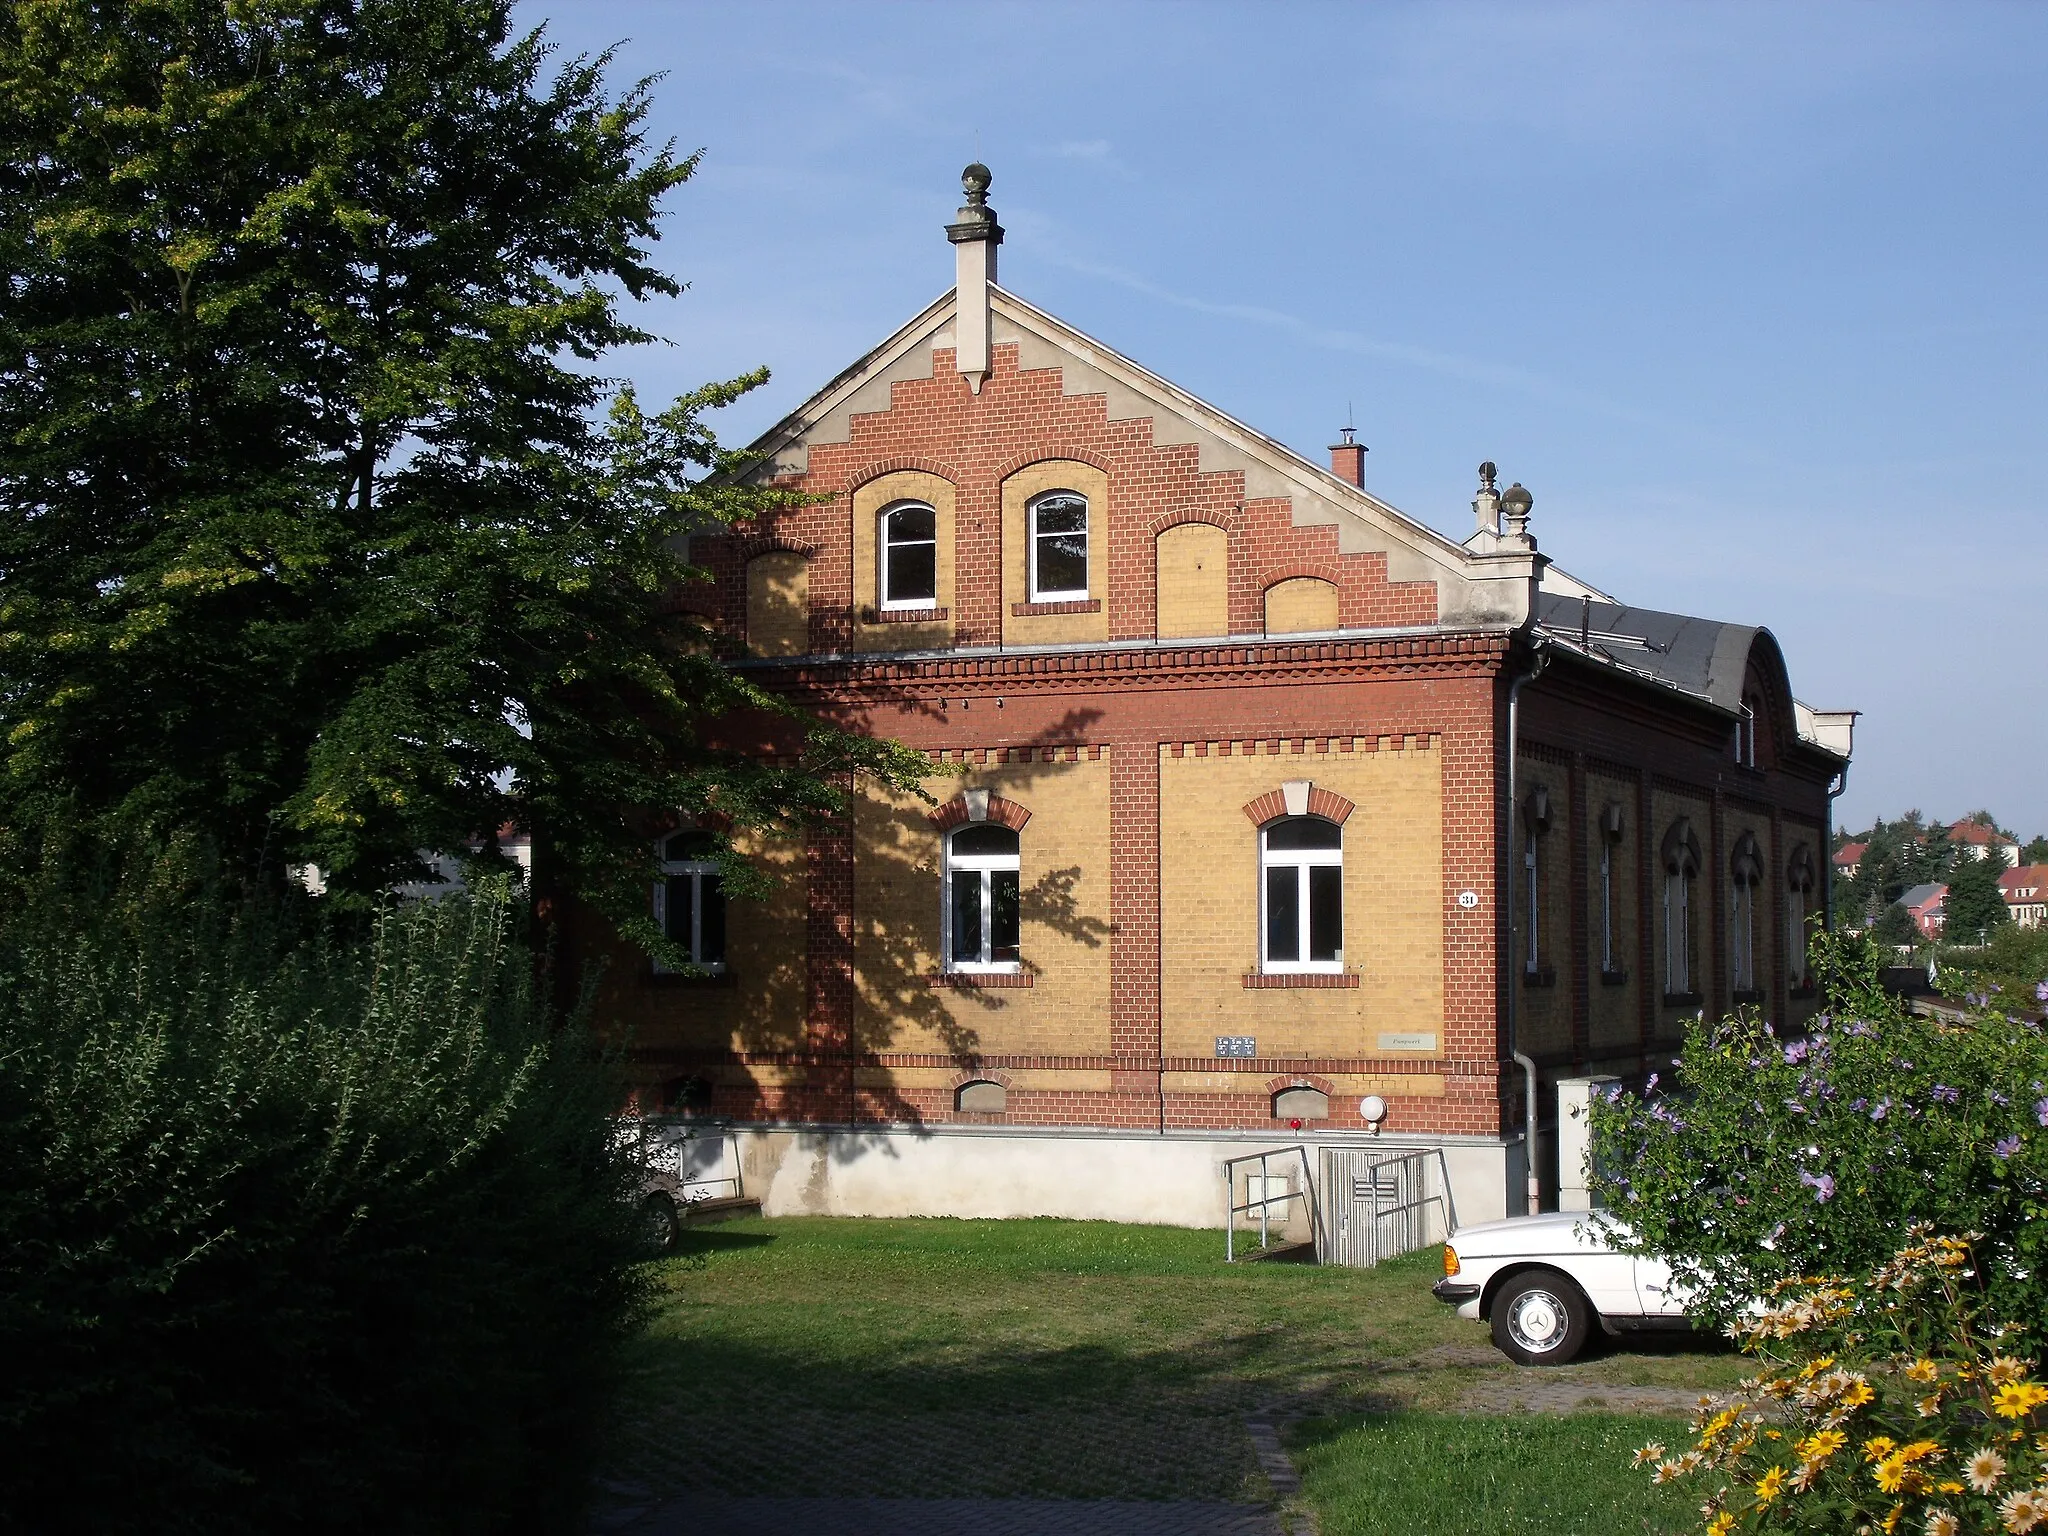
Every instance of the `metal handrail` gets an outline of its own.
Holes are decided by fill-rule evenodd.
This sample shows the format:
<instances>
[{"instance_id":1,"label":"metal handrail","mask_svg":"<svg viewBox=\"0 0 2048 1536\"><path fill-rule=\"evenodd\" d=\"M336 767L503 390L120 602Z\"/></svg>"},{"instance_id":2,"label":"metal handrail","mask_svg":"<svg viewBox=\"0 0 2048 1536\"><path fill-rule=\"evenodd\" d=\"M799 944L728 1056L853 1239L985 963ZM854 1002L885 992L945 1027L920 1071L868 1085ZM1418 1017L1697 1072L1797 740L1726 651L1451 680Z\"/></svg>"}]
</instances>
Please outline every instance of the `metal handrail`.
<instances>
[{"instance_id":1,"label":"metal handrail","mask_svg":"<svg viewBox=\"0 0 2048 1536\"><path fill-rule=\"evenodd\" d=\"M1270 1246L1270 1207L1302 1199L1308 1202L1311 1230L1318 1260L1322 1257L1322 1221L1315 1191L1315 1184L1305 1146L1297 1145L1226 1159L1223 1164L1226 1211L1226 1262L1234 1262L1234 1235L1237 1215L1255 1208L1259 1210L1261 1251ZM1290 1156L1299 1157L1302 1171L1301 1188L1278 1196L1270 1195L1269 1159ZM1259 1164L1261 1198L1238 1205L1234 1200L1236 1166L1254 1162Z\"/></svg>"}]
</instances>

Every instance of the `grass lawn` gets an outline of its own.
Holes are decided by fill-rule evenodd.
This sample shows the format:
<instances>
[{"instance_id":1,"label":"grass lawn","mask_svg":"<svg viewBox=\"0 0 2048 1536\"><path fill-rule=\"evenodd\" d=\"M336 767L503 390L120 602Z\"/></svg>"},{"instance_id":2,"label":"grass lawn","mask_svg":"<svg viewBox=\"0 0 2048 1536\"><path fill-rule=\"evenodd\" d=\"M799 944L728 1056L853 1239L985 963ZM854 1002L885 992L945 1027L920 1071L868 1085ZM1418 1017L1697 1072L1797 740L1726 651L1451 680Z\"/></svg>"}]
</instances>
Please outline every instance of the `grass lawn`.
<instances>
[{"instance_id":1,"label":"grass lawn","mask_svg":"<svg viewBox=\"0 0 2048 1536\"><path fill-rule=\"evenodd\" d=\"M1427 1293L1440 1259L1436 1249L1365 1271L1280 1263L1223 1264L1221 1233L1082 1222L793 1219L737 1221L689 1231L681 1253L658 1266L663 1304L641 1342L615 1450L613 1476L650 1492L1253 1499L1267 1496L1243 1423L1248 1412L1316 1418L1295 1428L1308 1493L1332 1532L1377 1530L1358 1502L1427 1497L1452 1510L1432 1481L1455 1459L1491 1488L1488 1524L1442 1528L1577 1529L1568 1523L1522 1524L1508 1496L1567 1496L1567 1482L1598 1491L1592 1508L1628 1510L1628 1531L1651 1509L1646 1482L1623 1464L1645 1430L1594 1415L1483 1417L1448 1412L1533 1381L1586 1394L1633 1385L1715 1389L1740 1376L1740 1360L1708 1346L1650 1354L1619 1353L1541 1373L1513 1366Z\"/></svg>"}]
</instances>

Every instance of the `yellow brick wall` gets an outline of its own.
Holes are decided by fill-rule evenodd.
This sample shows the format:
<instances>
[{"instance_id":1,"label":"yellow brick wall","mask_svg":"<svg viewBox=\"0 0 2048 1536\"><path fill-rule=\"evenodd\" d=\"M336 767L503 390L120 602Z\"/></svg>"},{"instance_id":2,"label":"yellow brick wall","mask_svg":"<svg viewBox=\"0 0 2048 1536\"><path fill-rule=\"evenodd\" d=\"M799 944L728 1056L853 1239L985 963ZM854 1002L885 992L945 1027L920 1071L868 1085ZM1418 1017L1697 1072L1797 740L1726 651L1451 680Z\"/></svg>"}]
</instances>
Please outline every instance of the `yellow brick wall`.
<instances>
[{"instance_id":1,"label":"yellow brick wall","mask_svg":"<svg viewBox=\"0 0 2048 1536\"><path fill-rule=\"evenodd\" d=\"M808 561L804 556L790 551L773 551L757 556L747 564L746 642L753 653L763 656L796 656L808 652Z\"/></svg>"},{"instance_id":2,"label":"yellow brick wall","mask_svg":"<svg viewBox=\"0 0 2048 1536\"><path fill-rule=\"evenodd\" d=\"M1006 643L1019 645L1073 643L1108 639L1107 588L1109 508L1109 477L1091 465L1074 461L1048 460L1028 466L1005 479L1001 491L1003 565L1001 622ZM1042 493L1064 489L1084 495L1088 502L1088 595L1103 605L1093 613L1022 615L1012 613L1012 605L1029 602L1029 502Z\"/></svg>"},{"instance_id":3,"label":"yellow brick wall","mask_svg":"<svg viewBox=\"0 0 2048 1536\"><path fill-rule=\"evenodd\" d=\"M1593 1053L1634 1050L1640 1039L1640 989L1651 979L1641 975L1639 917L1640 850L1643 830L1637 823L1637 798L1633 784L1592 774L1588 779L1589 843L1587 861L1587 901L1586 928L1589 943L1590 991L1589 1043ZM1613 967L1628 977L1621 986L1602 983L1600 855L1604 808L1611 803L1622 808L1622 836L1610 848Z\"/></svg>"},{"instance_id":4,"label":"yellow brick wall","mask_svg":"<svg viewBox=\"0 0 2048 1536\"><path fill-rule=\"evenodd\" d=\"M614 975L606 978L605 1002L633 1032L636 1045L761 1051L795 1049L803 1044L806 991L806 897L801 843L744 836L736 840L739 850L778 881L763 900L731 898L728 903L728 971L726 979L652 978L649 958L614 939L609 953Z\"/></svg>"},{"instance_id":5,"label":"yellow brick wall","mask_svg":"<svg viewBox=\"0 0 2048 1536\"><path fill-rule=\"evenodd\" d=\"M854 590L856 615L854 649L861 651L943 648L953 644L954 561L955 487L939 476L917 471L897 471L872 480L856 490L853 497ZM949 611L948 619L923 623L869 623L861 616L878 607L878 515L883 507L900 500L919 500L931 505L936 513L936 606Z\"/></svg>"},{"instance_id":6,"label":"yellow brick wall","mask_svg":"<svg viewBox=\"0 0 2048 1536\"><path fill-rule=\"evenodd\" d=\"M1517 1029L1521 1049L1535 1056L1568 1053L1572 1046L1573 962L1570 941L1570 862L1576 831L1571 821L1568 770L1547 761L1522 757L1518 762L1513 846L1513 939L1511 975L1517 990ZM1551 985L1528 985L1525 976L1528 953L1528 902L1525 827L1521 808L1539 786L1549 793L1549 829L1537 839L1538 968L1552 977Z\"/></svg>"},{"instance_id":7,"label":"yellow brick wall","mask_svg":"<svg viewBox=\"0 0 2048 1536\"><path fill-rule=\"evenodd\" d=\"M1220 636L1229 633L1228 604L1228 536L1225 529L1206 523L1185 523L1161 532L1156 539L1156 634L1161 638Z\"/></svg>"},{"instance_id":8,"label":"yellow brick wall","mask_svg":"<svg viewBox=\"0 0 2048 1536\"><path fill-rule=\"evenodd\" d=\"M1443 878L1441 757L1425 738L1384 751L1367 751L1362 737L1354 750L1252 755L1184 755L1161 749L1162 1007L1165 1054L1211 1056L1218 1035L1254 1035L1261 1057L1440 1056L1443 1042ZM1345 963L1361 979L1357 989L1246 990L1242 977L1258 970L1258 833L1241 807L1289 780L1307 778L1357 804L1344 829ZM1380 1034L1432 1034L1435 1050L1407 1051L1381 1046Z\"/></svg>"},{"instance_id":9,"label":"yellow brick wall","mask_svg":"<svg viewBox=\"0 0 2048 1536\"><path fill-rule=\"evenodd\" d=\"M941 805L968 787L987 788L1033 813L1020 836L1023 965L1033 986L956 990L930 987L926 978L941 969L942 836L927 817L931 808L913 797L868 788L856 806L855 913L856 1033L861 1048L877 1052L947 1052L951 1054L1107 1055L1109 1049L1109 760L962 766L923 784Z\"/></svg>"},{"instance_id":10,"label":"yellow brick wall","mask_svg":"<svg viewBox=\"0 0 2048 1536\"><path fill-rule=\"evenodd\" d=\"M1334 583L1310 577L1298 577L1277 583L1265 592L1265 630L1269 634L1330 630L1339 627L1339 591Z\"/></svg>"}]
</instances>

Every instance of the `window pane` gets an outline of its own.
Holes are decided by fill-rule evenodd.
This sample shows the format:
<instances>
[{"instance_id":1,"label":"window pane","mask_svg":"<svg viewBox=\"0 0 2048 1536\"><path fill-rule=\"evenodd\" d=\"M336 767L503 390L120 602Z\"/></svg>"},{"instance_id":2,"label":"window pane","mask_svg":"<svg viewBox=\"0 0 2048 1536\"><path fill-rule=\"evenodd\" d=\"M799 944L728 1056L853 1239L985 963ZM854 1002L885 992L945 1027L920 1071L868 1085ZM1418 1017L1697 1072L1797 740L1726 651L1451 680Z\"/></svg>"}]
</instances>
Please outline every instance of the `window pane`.
<instances>
[{"instance_id":1,"label":"window pane","mask_svg":"<svg viewBox=\"0 0 2048 1536\"><path fill-rule=\"evenodd\" d=\"M668 876L665 880L663 918L664 935L687 950L691 942L693 899L695 880L690 874Z\"/></svg>"},{"instance_id":2,"label":"window pane","mask_svg":"<svg viewBox=\"0 0 2048 1536\"><path fill-rule=\"evenodd\" d=\"M1340 826L1319 817L1297 817L1274 824L1267 832L1267 847L1277 850L1304 849L1336 849L1341 847L1342 835Z\"/></svg>"},{"instance_id":3,"label":"window pane","mask_svg":"<svg viewBox=\"0 0 2048 1536\"><path fill-rule=\"evenodd\" d=\"M701 892L700 948L696 957L701 964L717 964L724 962L726 942L726 902L722 889L722 877L715 873L705 873L700 876Z\"/></svg>"},{"instance_id":4,"label":"window pane","mask_svg":"<svg viewBox=\"0 0 2048 1536\"><path fill-rule=\"evenodd\" d=\"M1268 962L1294 962L1300 960L1300 924L1298 874L1298 866L1277 866L1266 871L1267 940L1266 955Z\"/></svg>"},{"instance_id":5,"label":"window pane","mask_svg":"<svg viewBox=\"0 0 2048 1536\"><path fill-rule=\"evenodd\" d=\"M1085 533L1044 535L1037 541L1037 587L1046 592L1086 591L1088 587L1087 540Z\"/></svg>"},{"instance_id":6,"label":"window pane","mask_svg":"<svg viewBox=\"0 0 2048 1536\"><path fill-rule=\"evenodd\" d=\"M990 957L991 961L1012 962L1020 960L1020 874L1013 870L997 870L990 873L992 911Z\"/></svg>"},{"instance_id":7,"label":"window pane","mask_svg":"<svg viewBox=\"0 0 2048 1536\"><path fill-rule=\"evenodd\" d=\"M1018 855L1020 847L1019 838L1015 830L996 823L980 823L961 828L953 834L953 851L959 855Z\"/></svg>"},{"instance_id":8,"label":"window pane","mask_svg":"<svg viewBox=\"0 0 2048 1536\"><path fill-rule=\"evenodd\" d=\"M936 512L929 507L909 506L896 509L889 514L886 521L886 541L893 546L903 543L930 542L935 539L936 525Z\"/></svg>"},{"instance_id":9,"label":"window pane","mask_svg":"<svg viewBox=\"0 0 2048 1536\"><path fill-rule=\"evenodd\" d=\"M886 563L887 577L884 601L894 603L918 601L932 602L936 595L936 548L932 543L891 546Z\"/></svg>"},{"instance_id":10,"label":"window pane","mask_svg":"<svg viewBox=\"0 0 2048 1536\"><path fill-rule=\"evenodd\" d=\"M703 833L695 831L683 831L672 835L666 841L662 855L665 861L678 862L704 857L709 848L709 841Z\"/></svg>"},{"instance_id":11,"label":"window pane","mask_svg":"<svg viewBox=\"0 0 2048 1536\"><path fill-rule=\"evenodd\" d=\"M973 871L955 871L952 877L952 956L956 963L978 963L983 959L982 932L982 873Z\"/></svg>"},{"instance_id":12,"label":"window pane","mask_svg":"<svg viewBox=\"0 0 2048 1536\"><path fill-rule=\"evenodd\" d=\"M1036 532L1041 535L1059 533L1086 533L1086 502L1082 499L1071 495L1043 498L1035 504Z\"/></svg>"},{"instance_id":13,"label":"window pane","mask_svg":"<svg viewBox=\"0 0 2048 1536\"><path fill-rule=\"evenodd\" d=\"M1336 865L1316 865L1308 869L1309 901L1309 959L1313 961L1337 961L1342 953L1342 868Z\"/></svg>"}]
</instances>

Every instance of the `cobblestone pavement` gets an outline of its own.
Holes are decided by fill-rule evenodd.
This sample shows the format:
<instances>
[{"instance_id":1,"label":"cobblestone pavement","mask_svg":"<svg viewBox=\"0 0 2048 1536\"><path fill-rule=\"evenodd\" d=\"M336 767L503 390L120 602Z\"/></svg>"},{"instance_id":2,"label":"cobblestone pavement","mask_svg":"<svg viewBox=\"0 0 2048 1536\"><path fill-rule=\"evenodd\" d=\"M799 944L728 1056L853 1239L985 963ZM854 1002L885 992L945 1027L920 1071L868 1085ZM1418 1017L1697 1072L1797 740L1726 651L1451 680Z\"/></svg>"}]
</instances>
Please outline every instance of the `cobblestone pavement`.
<instances>
[{"instance_id":1,"label":"cobblestone pavement","mask_svg":"<svg viewBox=\"0 0 2048 1536\"><path fill-rule=\"evenodd\" d=\"M788 1498L685 1495L641 1511L621 1511L596 1527L607 1536L1284 1536L1273 1513L1258 1505L1094 1500L818 1498Z\"/></svg>"},{"instance_id":2,"label":"cobblestone pavement","mask_svg":"<svg viewBox=\"0 0 2048 1536\"><path fill-rule=\"evenodd\" d=\"M1695 1411L1702 1395L1698 1390L1640 1386L1619 1386L1581 1382L1531 1382L1511 1380L1491 1382L1467 1391L1456 1405L1456 1411L1476 1414L1547 1413L1563 1414L1576 1412L1665 1415L1684 1419Z\"/></svg>"}]
</instances>

